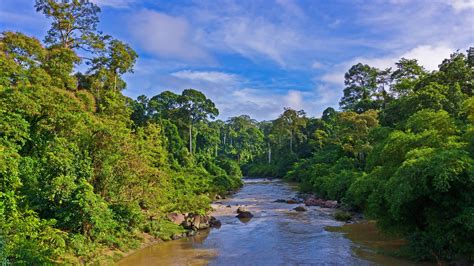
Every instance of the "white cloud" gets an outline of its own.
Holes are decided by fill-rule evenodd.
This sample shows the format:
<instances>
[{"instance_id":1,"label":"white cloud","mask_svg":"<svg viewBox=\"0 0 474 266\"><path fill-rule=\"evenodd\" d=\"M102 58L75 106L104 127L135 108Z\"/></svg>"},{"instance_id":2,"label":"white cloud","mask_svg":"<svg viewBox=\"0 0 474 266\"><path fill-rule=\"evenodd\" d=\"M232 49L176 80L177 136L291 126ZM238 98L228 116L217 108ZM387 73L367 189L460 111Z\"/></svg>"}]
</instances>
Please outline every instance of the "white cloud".
<instances>
[{"instance_id":1,"label":"white cloud","mask_svg":"<svg viewBox=\"0 0 474 266\"><path fill-rule=\"evenodd\" d=\"M265 120L274 119L282 113L284 107L289 107L298 110L303 109L312 113L314 105L313 100L315 97L314 92L291 90L286 93L277 93L270 90L261 90L249 88L244 88L233 91L231 100L225 99L224 104L218 104L219 108L223 110L222 114L232 114L232 116L243 114L248 114L257 119L258 120Z\"/></svg>"},{"instance_id":2,"label":"white cloud","mask_svg":"<svg viewBox=\"0 0 474 266\"><path fill-rule=\"evenodd\" d=\"M106 7L104 6L115 8L126 8L130 6L131 4L135 2L135 0L92 0L92 2L93 2L101 7Z\"/></svg>"},{"instance_id":3,"label":"white cloud","mask_svg":"<svg viewBox=\"0 0 474 266\"><path fill-rule=\"evenodd\" d=\"M166 14L148 10L144 10L135 14L131 18L130 29L130 33L141 47L148 52L160 57L169 58L178 58L182 60L191 60L208 59L209 55L195 42L192 29L188 22L185 18L170 16Z\"/></svg>"},{"instance_id":4,"label":"white cloud","mask_svg":"<svg viewBox=\"0 0 474 266\"><path fill-rule=\"evenodd\" d=\"M324 67L325 65L323 63L316 61L314 61L311 66L313 69L320 69Z\"/></svg>"},{"instance_id":5,"label":"white cloud","mask_svg":"<svg viewBox=\"0 0 474 266\"><path fill-rule=\"evenodd\" d=\"M295 1L291 0L276 0L276 3L282 7L284 7L282 8L293 16L300 17L300 18L305 16L305 12L303 10Z\"/></svg>"},{"instance_id":6,"label":"white cloud","mask_svg":"<svg viewBox=\"0 0 474 266\"><path fill-rule=\"evenodd\" d=\"M329 86L326 84L318 84L315 89L315 93L313 94L318 95L317 96L315 100L315 105L325 109L325 108L331 106L336 107L338 106L336 106L339 100L342 96L342 90L339 88L333 86ZM319 109L318 116L322 113L323 109Z\"/></svg>"},{"instance_id":7,"label":"white cloud","mask_svg":"<svg viewBox=\"0 0 474 266\"><path fill-rule=\"evenodd\" d=\"M389 2L383 0L379 0L379 5L364 5L357 14L358 18L353 23L359 23L366 33L370 33L377 37L370 39L372 47L387 51L391 50L394 51L406 50L411 47L428 44L437 44L442 43L454 47L463 47L474 41L473 36L474 15L472 9L474 6L474 0L421 0L413 1L397 0ZM471 10L471 14L458 12Z\"/></svg>"},{"instance_id":8,"label":"white cloud","mask_svg":"<svg viewBox=\"0 0 474 266\"><path fill-rule=\"evenodd\" d=\"M447 3L452 6L452 7L456 12L460 12L465 10L474 9L474 0L448 0ZM471 16L474 15L474 14L471 13Z\"/></svg>"},{"instance_id":9,"label":"white cloud","mask_svg":"<svg viewBox=\"0 0 474 266\"><path fill-rule=\"evenodd\" d=\"M287 91L270 88L257 88L249 86L248 81L239 75L230 73L214 71L202 71L182 70L164 74L151 76L147 71L144 75L141 71L137 71L134 75L138 75L137 79L147 80L139 82L142 86L139 91L127 90L124 92L129 96L134 98L141 94L145 94L151 97L165 90L171 90L179 94L183 89L193 88L201 91L215 103L220 112L219 118L224 120L232 116L237 116L243 114L247 114L256 119L261 120L273 119L283 112L283 107L290 107L298 110L303 109L307 111L311 114L318 113L319 109L315 111L315 108L319 108L317 98L314 91L307 91L293 90ZM153 66L151 66L153 73Z\"/></svg>"},{"instance_id":10,"label":"white cloud","mask_svg":"<svg viewBox=\"0 0 474 266\"><path fill-rule=\"evenodd\" d=\"M303 108L303 99L302 94L300 91L290 90L286 96L286 102L287 106L285 107L290 107L296 110L299 110Z\"/></svg>"},{"instance_id":11,"label":"white cloud","mask_svg":"<svg viewBox=\"0 0 474 266\"><path fill-rule=\"evenodd\" d=\"M178 62L173 66L154 73L153 66L143 70L149 73L141 78L153 92L148 95L170 88L177 92L187 88L195 88L201 90L216 103L221 112L220 118L246 113L258 119L268 119L277 117L285 106L305 110L311 115L319 115L328 106L336 107L342 93L345 72L353 65L360 62L380 68L392 67L401 57L418 59L419 63L429 70L436 69L438 64L457 48L464 48L473 41L473 35L468 33L474 22L474 16L468 16L466 10L471 10L472 1L448 0L422 0L418 1L402 0L378 0L376 4L366 4L362 1L342 17L321 15L308 7L303 10L295 2L287 0L275 0L277 5L264 5L257 2L227 0L221 5L198 0L195 5L174 8L170 11L181 17L147 10L135 14L132 20L131 34L145 51L157 56L161 60L166 57L168 61L162 62L157 60L156 64L168 64L169 61ZM222 55L238 55L253 60L252 71L262 66L264 70L257 75L265 76L265 83L258 78L249 81L244 77L220 71L199 71L213 53L218 58ZM298 90L300 83L294 81L296 77L303 77L311 71L320 74L313 84ZM272 61L289 72L267 71L276 69L265 60ZM233 65L225 70L237 71ZM273 79L265 75L280 75ZM219 65L212 65L213 69L219 70ZM228 63L225 58L220 63ZM305 13L313 15L305 17Z\"/></svg>"},{"instance_id":12,"label":"white cloud","mask_svg":"<svg viewBox=\"0 0 474 266\"><path fill-rule=\"evenodd\" d=\"M347 72L346 66L350 67L349 65L343 64L344 65L343 67L339 66L334 69L333 70L322 75L319 79L320 80L326 83L329 83L341 85L344 83L344 75L346 70Z\"/></svg>"},{"instance_id":13,"label":"white cloud","mask_svg":"<svg viewBox=\"0 0 474 266\"><path fill-rule=\"evenodd\" d=\"M28 9L24 9L6 8L2 6L2 3L0 3L0 28L2 28L0 31L12 30L13 31L20 31L26 34L30 34L31 30L36 31L42 30L46 31L50 25L50 23L48 19L38 12L35 12L35 10ZM41 40L42 36L33 36Z\"/></svg>"},{"instance_id":14,"label":"white cloud","mask_svg":"<svg viewBox=\"0 0 474 266\"><path fill-rule=\"evenodd\" d=\"M412 59L417 59L419 64L429 70L437 70L443 59L448 58L454 51L454 49L446 45L441 44L436 46L428 45L421 45L402 53L394 54L382 57L374 57L370 58L364 57L358 57L346 62L339 64L329 71L321 76L320 80L327 83L337 84L338 85L343 86L344 80L344 75L351 66L360 63L366 64L380 69L384 69L390 67L395 67L395 63L399 61L401 58Z\"/></svg>"},{"instance_id":15,"label":"white cloud","mask_svg":"<svg viewBox=\"0 0 474 266\"><path fill-rule=\"evenodd\" d=\"M239 78L238 76L234 74L230 74L222 72L212 71L197 71L187 70L183 70L177 72L171 73L172 76L183 79L194 80L198 80L210 82L215 83L226 83L226 84L238 82Z\"/></svg>"},{"instance_id":16,"label":"white cloud","mask_svg":"<svg viewBox=\"0 0 474 266\"><path fill-rule=\"evenodd\" d=\"M263 56L277 63L281 66L286 66L291 54L301 48L304 43L303 38L298 32L284 26L271 23L262 18L255 18L240 16L242 17L234 17L222 20L215 30L207 35L207 39L211 41L209 44L213 48L230 50L238 53L247 58L256 59Z\"/></svg>"},{"instance_id":17,"label":"white cloud","mask_svg":"<svg viewBox=\"0 0 474 266\"><path fill-rule=\"evenodd\" d=\"M423 45L416 47L405 53L400 56L409 59L417 59L420 65L424 66L427 70L438 70L438 65L442 63L443 59L449 58L450 54L454 52L454 49L446 45L439 45L435 46L429 45Z\"/></svg>"}]
</instances>

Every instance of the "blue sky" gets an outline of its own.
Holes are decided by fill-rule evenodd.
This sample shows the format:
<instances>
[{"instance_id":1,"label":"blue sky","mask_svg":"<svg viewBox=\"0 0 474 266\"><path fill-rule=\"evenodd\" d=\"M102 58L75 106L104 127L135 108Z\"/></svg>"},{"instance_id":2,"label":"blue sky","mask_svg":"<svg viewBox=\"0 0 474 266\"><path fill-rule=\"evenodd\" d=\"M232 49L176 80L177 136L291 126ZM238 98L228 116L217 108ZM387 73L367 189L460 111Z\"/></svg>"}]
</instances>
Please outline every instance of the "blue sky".
<instances>
[{"instance_id":1,"label":"blue sky","mask_svg":"<svg viewBox=\"0 0 474 266\"><path fill-rule=\"evenodd\" d=\"M194 88L202 91L216 103L221 112L220 119L242 114L248 114L257 119L272 119L282 112L284 107L303 109L311 116L319 116L328 105L337 108L342 93L344 72L353 64L361 62L382 68L389 67L401 57L415 58L429 70L435 69L442 59L458 49L464 51L470 46L474 46L474 0L310 0L306 1L278 0L266 1L236 0L186 1L94 0L101 8L99 29L129 43L140 54L134 73L124 76L129 86L123 93L133 98L142 94L153 96L164 90L171 90L178 93L187 88ZM40 14L35 13L33 0L0 0L0 31L9 30L21 31L42 39L50 23Z\"/></svg>"}]
</instances>

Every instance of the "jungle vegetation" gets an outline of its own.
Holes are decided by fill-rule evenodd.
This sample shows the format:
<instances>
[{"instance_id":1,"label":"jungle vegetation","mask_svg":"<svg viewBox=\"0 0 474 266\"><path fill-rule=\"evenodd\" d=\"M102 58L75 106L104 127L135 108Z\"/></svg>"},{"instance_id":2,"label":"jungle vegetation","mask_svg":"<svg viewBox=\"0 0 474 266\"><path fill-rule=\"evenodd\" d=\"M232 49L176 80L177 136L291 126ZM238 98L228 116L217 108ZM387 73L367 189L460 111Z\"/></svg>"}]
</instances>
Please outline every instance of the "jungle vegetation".
<instances>
[{"instance_id":1,"label":"jungle vegetation","mask_svg":"<svg viewBox=\"0 0 474 266\"><path fill-rule=\"evenodd\" d=\"M197 89L187 89L178 94L167 90L153 97L142 96L132 100L121 93L127 87L122 75L132 72L138 55L129 45L97 30L99 7L88 1L36 0L36 9L51 20L51 27L43 41L18 32L4 31L0 40L0 264L87 263L97 260L105 250L126 250L137 246L145 233L164 239L182 229L164 219L169 211L207 213L213 195L222 194L241 186L241 175L277 177L299 182L301 190L314 193L322 198L336 200L376 221L383 230L403 236L409 243L407 250L414 259L448 261L463 259L474 260L474 60L459 51L444 60L437 71L427 71L414 60L402 58L391 68L382 70L363 64L353 65L345 75L345 85L339 111L328 107L319 118L308 117L304 111L286 108L276 120L259 122L246 115L232 117L225 121L214 119L220 114L214 103ZM86 66L83 72L76 71L79 65Z\"/></svg>"},{"instance_id":2,"label":"jungle vegetation","mask_svg":"<svg viewBox=\"0 0 474 266\"><path fill-rule=\"evenodd\" d=\"M404 254L418 260L446 261L465 260L474 260L474 57L469 58L461 52L456 52L442 62L437 71L427 71L414 60L402 58L391 68L383 70L359 63L351 67L345 75L345 86L339 112L330 107L324 111L321 118L308 118L303 111L287 110L276 120L260 124L269 151L242 167L247 175L263 176L276 176L299 182L301 190L314 193L321 198L337 200L348 208L364 213L368 218L376 220L379 227L386 232L400 235L408 241Z\"/></svg>"}]
</instances>

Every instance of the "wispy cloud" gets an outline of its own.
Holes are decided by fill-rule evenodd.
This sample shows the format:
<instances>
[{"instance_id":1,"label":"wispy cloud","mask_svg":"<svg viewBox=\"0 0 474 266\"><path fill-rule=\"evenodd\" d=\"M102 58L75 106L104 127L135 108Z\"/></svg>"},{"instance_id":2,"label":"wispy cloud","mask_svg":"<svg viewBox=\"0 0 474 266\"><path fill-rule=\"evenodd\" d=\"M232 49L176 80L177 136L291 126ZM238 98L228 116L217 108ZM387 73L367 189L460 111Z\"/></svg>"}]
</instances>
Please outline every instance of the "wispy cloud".
<instances>
[{"instance_id":1,"label":"wispy cloud","mask_svg":"<svg viewBox=\"0 0 474 266\"><path fill-rule=\"evenodd\" d=\"M357 57L345 62L338 64L331 68L318 79L326 83L338 85L342 88L344 83L344 75L351 66L360 63L367 64L373 67L384 69L391 67L395 67L395 63L399 61L401 58L412 59L417 59L419 64L428 70L437 70L439 64L441 64L442 60L449 57L451 53L455 52L455 49L446 45L441 44L436 46L426 45L422 45L401 53L392 54L380 57Z\"/></svg>"},{"instance_id":2,"label":"wispy cloud","mask_svg":"<svg viewBox=\"0 0 474 266\"><path fill-rule=\"evenodd\" d=\"M216 83L227 84L234 83L238 82L239 79L238 75L221 72L213 71L197 71L187 70L183 70L177 72L171 73L172 76L183 79L192 80L196 80L209 82Z\"/></svg>"},{"instance_id":3,"label":"wispy cloud","mask_svg":"<svg viewBox=\"0 0 474 266\"><path fill-rule=\"evenodd\" d=\"M150 10L143 10L131 16L129 26L129 32L134 38L138 45L146 51L156 56L167 58L175 58L183 60L205 60L209 59L209 55L200 46L194 39L193 30L188 21L182 17L172 16L162 13Z\"/></svg>"},{"instance_id":4,"label":"wispy cloud","mask_svg":"<svg viewBox=\"0 0 474 266\"><path fill-rule=\"evenodd\" d=\"M124 92L133 98L141 94L152 96L164 90L179 92L187 87L201 90L218 105L224 119L228 116L246 113L260 119L271 119L281 113L283 107L302 108L310 115L318 115L328 106L337 107L343 88L344 73L354 64L361 62L380 68L390 67L402 57L415 58L428 69L436 69L441 60L457 49L463 50L474 44L474 0L357 0L348 5L346 0L315 1L279 0L257 1L221 0L216 5L216 1L182 1L92 0L105 10L101 14L100 29L130 43L139 54L134 74L124 75L129 87ZM0 29L19 30L43 39L49 23L42 15L35 13L32 0L0 0Z\"/></svg>"},{"instance_id":5,"label":"wispy cloud","mask_svg":"<svg viewBox=\"0 0 474 266\"><path fill-rule=\"evenodd\" d=\"M323 63L318 61L314 61L311 65L312 68L315 69L320 69L324 67L326 65L324 64Z\"/></svg>"},{"instance_id":6,"label":"wispy cloud","mask_svg":"<svg viewBox=\"0 0 474 266\"><path fill-rule=\"evenodd\" d=\"M470 10L474 9L474 0L448 0L447 3L451 5L453 9L457 12L465 11L466 10ZM472 13L471 15L473 15Z\"/></svg>"},{"instance_id":7,"label":"wispy cloud","mask_svg":"<svg viewBox=\"0 0 474 266\"><path fill-rule=\"evenodd\" d=\"M93 2L101 7L124 8L126 8L136 2L136 0L92 0L92 2Z\"/></svg>"},{"instance_id":8,"label":"wispy cloud","mask_svg":"<svg viewBox=\"0 0 474 266\"><path fill-rule=\"evenodd\" d=\"M230 19L226 19L220 24L216 30L208 34L211 45L215 47L224 47L231 51L235 51L245 57L253 59L257 59L263 57L267 58L277 63L281 66L286 66L288 57L294 52L299 49L304 41L304 37L297 32L287 28L269 22L262 18L235 17Z\"/></svg>"}]
</instances>

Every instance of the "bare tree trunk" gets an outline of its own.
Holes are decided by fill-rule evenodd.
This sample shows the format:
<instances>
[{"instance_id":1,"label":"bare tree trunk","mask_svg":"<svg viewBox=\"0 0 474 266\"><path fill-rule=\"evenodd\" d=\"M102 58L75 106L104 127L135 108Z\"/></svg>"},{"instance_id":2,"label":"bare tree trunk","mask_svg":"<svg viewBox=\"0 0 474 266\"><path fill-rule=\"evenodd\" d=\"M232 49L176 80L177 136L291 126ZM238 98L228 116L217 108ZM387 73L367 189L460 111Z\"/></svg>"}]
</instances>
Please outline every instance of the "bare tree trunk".
<instances>
[{"instance_id":1,"label":"bare tree trunk","mask_svg":"<svg viewBox=\"0 0 474 266\"><path fill-rule=\"evenodd\" d=\"M189 127L189 149L191 155L193 153L192 148L192 122Z\"/></svg>"},{"instance_id":2,"label":"bare tree trunk","mask_svg":"<svg viewBox=\"0 0 474 266\"><path fill-rule=\"evenodd\" d=\"M271 164L271 147L269 144L268 149L268 164Z\"/></svg>"}]
</instances>

